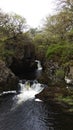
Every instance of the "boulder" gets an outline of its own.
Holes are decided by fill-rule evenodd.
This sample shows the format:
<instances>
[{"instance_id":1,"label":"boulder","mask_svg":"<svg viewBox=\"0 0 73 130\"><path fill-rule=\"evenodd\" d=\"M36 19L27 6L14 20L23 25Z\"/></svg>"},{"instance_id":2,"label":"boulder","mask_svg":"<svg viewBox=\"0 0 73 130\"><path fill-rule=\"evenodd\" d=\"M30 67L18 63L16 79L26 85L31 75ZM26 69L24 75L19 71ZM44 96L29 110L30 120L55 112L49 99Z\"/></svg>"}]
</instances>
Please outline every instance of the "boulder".
<instances>
[{"instance_id":1,"label":"boulder","mask_svg":"<svg viewBox=\"0 0 73 130\"><path fill-rule=\"evenodd\" d=\"M8 90L6 91L11 90L17 89L16 88L17 85L18 79L12 72L9 68L8 69L4 61L0 60L0 92L3 91Z\"/></svg>"},{"instance_id":2,"label":"boulder","mask_svg":"<svg viewBox=\"0 0 73 130\"><path fill-rule=\"evenodd\" d=\"M52 85L59 84L57 85L61 84L64 84L64 78L65 74L64 70L61 65L60 66L58 62L54 62L53 60L48 60L50 61L46 61L44 68L45 68L45 72L48 82L49 80L48 85Z\"/></svg>"}]
</instances>

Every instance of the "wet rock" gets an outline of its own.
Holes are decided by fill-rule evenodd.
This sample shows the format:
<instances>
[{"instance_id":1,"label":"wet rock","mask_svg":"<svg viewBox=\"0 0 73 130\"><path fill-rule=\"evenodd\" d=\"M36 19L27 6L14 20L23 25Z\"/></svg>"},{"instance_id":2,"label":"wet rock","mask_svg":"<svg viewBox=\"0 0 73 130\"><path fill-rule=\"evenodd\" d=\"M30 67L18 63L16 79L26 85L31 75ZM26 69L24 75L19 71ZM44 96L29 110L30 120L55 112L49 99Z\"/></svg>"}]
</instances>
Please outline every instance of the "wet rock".
<instances>
[{"instance_id":1,"label":"wet rock","mask_svg":"<svg viewBox=\"0 0 73 130\"><path fill-rule=\"evenodd\" d=\"M49 90L52 88L47 87L45 88L44 89L44 90L38 94L35 95L35 97L41 99L39 100L47 101L53 99L54 99L54 93L51 92L53 91Z\"/></svg>"},{"instance_id":2,"label":"wet rock","mask_svg":"<svg viewBox=\"0 0 73 130\"><path fill-rule=\"evenodd\" d=\"M70 74L72 77L73 79L73 66L70 66Z\"/></svg>"},{"instance_id":3,"label":"wet rock","mask_svg":"<svg viewBox=\"0 0 73 130\"><path fill-rule=\"evenodd\" d=\"M73 85L73 66L68 66L68 70L67 68L68 72L67 70L68 74L67 72L64 79L66 83L66 84L71 85Z\"/></svg>"},{"instance_id":4,"label":"wet rock","mask_svg":"<svg viewBox=\"0 0 73 130\"><path fill-rule=\"evenodd\" d=\"M49 85L50 82L50 85L59 84L57 85L64 83L64 80L65 74L64 70L60 64L51 60L47 61L46 61L45 65L44 69L45 67L45 71L46 75L48 81L51 81L47 84Z\"/></svg>"},{"instance_id":5,"label":"wet rock","mask_svg":"<svg viewBox=\"0 0 73 130\"><path fill-rule=\"evenodd\" d=\"M1 91L5 90L3 91L7 90L11 90L12 88L12 90L16 88L17 83L18 79L12 72L8 67L7 69L5 62L4 63L1 59L0 61L0 91Z\"/></svg>"}]
</instances>

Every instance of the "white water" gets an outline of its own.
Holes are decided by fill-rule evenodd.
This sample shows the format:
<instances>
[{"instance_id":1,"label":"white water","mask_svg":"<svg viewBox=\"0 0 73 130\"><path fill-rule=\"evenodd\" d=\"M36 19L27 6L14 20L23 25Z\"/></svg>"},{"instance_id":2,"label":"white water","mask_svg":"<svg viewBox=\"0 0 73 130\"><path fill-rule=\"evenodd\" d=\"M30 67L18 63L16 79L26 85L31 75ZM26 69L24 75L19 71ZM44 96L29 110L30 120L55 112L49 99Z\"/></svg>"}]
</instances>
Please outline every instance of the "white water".
<instances>
[{"instance_id":1,"label":"white water","mask_svg":"<svg viewBox=\"0 0 73 130\"><path fill-rule=\"evenodd\" d=\"M8 94L16 94L16 91L14 90L12 91L2 91L4 92L0 93L0 96Z\"/></svg>"},{"instance_id":2,"label":"white water","mask_svg":"<svg viewBox=\"0 0 73 130\"><path fill-rule=\"evenodd\" d=\"M17 98L18 101L16 102L19 104L26 101L27 100L35 99L35 95L41 92L44 88L41 84L35 81L34 80L31 86L30 81L26 81L25 83L20 83L22 82L19 83L20 89L20 94L18 94L16 98ZM40 100L35 100L38 101Z\"/></svg>"},{"instance_id":3,"label":"white water","mask_svg":"<svg viewBox=\"0 0 73 130\"><path fill-rule=\"evenodd\" d=\"M23 84L22 81L23 83L22 79L19 83L20 89L20 93L17 97L18 99L18 103L22 103L20 102L25 101L29 99L34 99L36 94L40 93L44 88L45 87L41 87L43 86L39 83L37 82L39 81L34 80L31 86L30 81L25 81ZM37 72L35 72L39 74L37 75L40 75L40 71L42 71L42 69L41 62L39 60L35 60L36 63L37 61ZM35 100L38 101L40 100Z\"/></svg>"},{"instance_id":4,"label":"white water","mask_svg":"<svg viewBox=\"0 0 73 130\"><path fill-rule=\"evenodd\" d=\"M37 66L38 70L42 70L41 62L39 60L35 60L36 63L37 61Z\"/></svg>"}]
</instances>

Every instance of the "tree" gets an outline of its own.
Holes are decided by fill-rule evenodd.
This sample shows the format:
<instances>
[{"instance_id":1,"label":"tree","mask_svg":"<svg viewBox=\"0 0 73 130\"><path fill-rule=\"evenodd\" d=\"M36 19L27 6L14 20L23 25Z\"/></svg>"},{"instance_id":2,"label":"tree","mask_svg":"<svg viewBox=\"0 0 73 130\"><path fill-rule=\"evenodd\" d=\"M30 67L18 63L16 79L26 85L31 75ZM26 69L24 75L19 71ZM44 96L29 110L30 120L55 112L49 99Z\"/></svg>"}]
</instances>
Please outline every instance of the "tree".
<instances>
[{"instance_id":1,"label":"tree","mask_svg":"<svg viewBox=\"0 0 73 130\"><path fill-rule=\"evenodd\" d=\"M45 22L44 29L46 34L47 32L48 37L52 39L54 39L54 42L56 39L56 43L58 39L61 40L66 40L67 36L66 37L67 33L68 33L73 30L73 13L69 11L64 10L58 13L53 16L47 17Z\"/></svg>"},{"instance_id":2,"label":"tree","mask_svg":"<svg viewBox=\"0 0 73 130\"><path fill-rule=\"evenodd\" d=\"M17 35L18 33L22 33L26 27L26 22L25 18L22 17L16 14L12 14L10 15L3 12L2 11L1 9L0 11L0 27L1 31L0 32L1 32L9 37L13 37Z\"/></svg>"},{"instance_id":3,"label":"tree","mask_svg":"<svg viewBox=\"0 0 73 130\"><path fill-rule=\"evenodd\" d=\"M57 0L58 2L58 6L64 10L66 10L73 11L73 0Z\"/></svg>"}]
</instances>

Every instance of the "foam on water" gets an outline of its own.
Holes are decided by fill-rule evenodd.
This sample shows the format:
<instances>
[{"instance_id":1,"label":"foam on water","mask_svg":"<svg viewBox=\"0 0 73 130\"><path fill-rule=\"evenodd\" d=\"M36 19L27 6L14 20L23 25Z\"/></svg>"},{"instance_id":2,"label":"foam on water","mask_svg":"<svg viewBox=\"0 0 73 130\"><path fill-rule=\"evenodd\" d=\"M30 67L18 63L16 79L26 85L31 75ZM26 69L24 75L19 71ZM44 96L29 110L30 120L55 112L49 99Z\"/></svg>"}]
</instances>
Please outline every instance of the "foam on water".
<instances>
[{"instance_id":1,"label":"foam on water","mask_svg":"<svg viewBox=\"0 0 73 130\"><path fill-rule=\"evenodd\" d=\"M35 81L33 81L32 85L30 85L30 81L26 81L23 85L23 83L19 83L20 88L20 92L17 96L16 99L17 97L17 103L20 104L21 102L25 102L26 100L30 100L35 98L35 95L41 92L44 88L41 84Z\"/></svg>"},{"instance_id":2,"label":"foam on water","mask_svg":"<svg viewBox=\"0 0 73 130\"><path fill-rule=\"evenodd\" d=\"M4 92L0 93L0 97L1 96L8 94L16 94L16 91L14 90L12 91L2 91Z\"/></svg>"}]
</instances>

